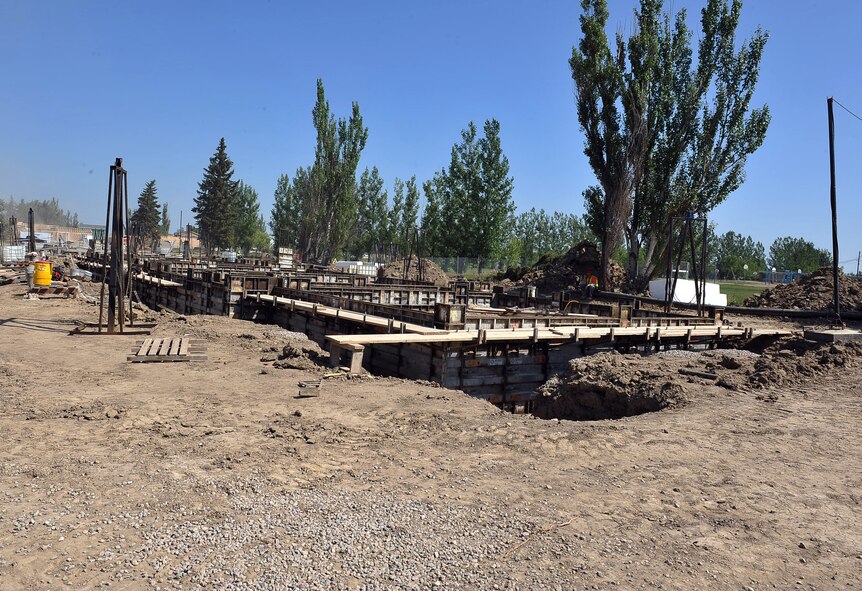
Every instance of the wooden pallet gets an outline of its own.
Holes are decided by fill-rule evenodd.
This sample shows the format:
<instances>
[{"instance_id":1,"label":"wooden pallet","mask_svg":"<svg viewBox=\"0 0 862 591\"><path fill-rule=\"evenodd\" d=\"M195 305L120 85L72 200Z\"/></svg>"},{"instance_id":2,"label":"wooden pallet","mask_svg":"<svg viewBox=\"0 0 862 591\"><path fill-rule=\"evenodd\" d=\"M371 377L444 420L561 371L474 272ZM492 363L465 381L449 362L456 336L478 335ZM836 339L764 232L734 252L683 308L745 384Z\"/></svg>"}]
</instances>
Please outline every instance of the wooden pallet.
<instances>
[{"instance_id":1,"label":"wooden pallet","mask_svg":"<svg viewBox=\"0 0 862 591\"><path fill-rule=\"evenodd\" d=\"M151 338L138 342L132 350L132 355L127 356L127 361L135 363L166 362L183 362L187 361L198 362L207 360L205 342L204 340L185 337L172 337L168 338Z\"/></svg>"},{"instance_id":2,"label":"wooden pallet","mask_svg":"<svg viewBox=\"0 0 862 591\"><path fill-rule=\"evenodd\" d=\"M71 297L76 295L78 291L78 286L35 286L29 289L29 293L39 295L64 295L67 297Z\"/></svg>"}]
</instances>

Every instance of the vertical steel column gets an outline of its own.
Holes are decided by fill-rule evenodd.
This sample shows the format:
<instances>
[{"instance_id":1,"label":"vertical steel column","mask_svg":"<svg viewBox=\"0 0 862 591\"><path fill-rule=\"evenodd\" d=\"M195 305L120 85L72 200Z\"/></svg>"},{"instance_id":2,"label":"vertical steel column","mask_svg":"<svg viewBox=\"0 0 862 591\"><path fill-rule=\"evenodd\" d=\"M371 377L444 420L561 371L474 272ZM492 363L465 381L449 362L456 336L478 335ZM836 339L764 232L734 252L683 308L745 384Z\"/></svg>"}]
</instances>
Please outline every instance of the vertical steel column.
<instances>
[{"instance_id":1,"label":"vertical steel column","mask_svg":"<svg viewBox=\"0 0 862 591\"><path fill-rule=\"evenodd\" d=\"M830 166L830 202L831 208L833 259L833 302L835 318L838 324L843 325L840 313L839 280L838 268L839 250L837 228L837 209L836 186L835 164L834 141L833 97L827 98L828 114L829 148Z\"/></svg>"}]
</instances>

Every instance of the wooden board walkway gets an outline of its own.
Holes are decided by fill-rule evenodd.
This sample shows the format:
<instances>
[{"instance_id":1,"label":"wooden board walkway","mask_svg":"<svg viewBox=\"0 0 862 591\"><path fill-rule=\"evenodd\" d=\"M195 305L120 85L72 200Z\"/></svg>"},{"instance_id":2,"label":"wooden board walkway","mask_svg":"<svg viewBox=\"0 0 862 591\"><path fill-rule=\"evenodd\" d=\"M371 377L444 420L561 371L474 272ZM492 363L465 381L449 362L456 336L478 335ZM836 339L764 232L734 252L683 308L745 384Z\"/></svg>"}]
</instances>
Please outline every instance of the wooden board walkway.
<instances>
[{"instance_id":1,"label":"wooden board walkway","mask_svg":"<svg viewBox=\"0 0 862 591\"><path fill-rule=\"evenodd\" d=\"M339 345L367 345L391 343L463 343L474 342L478 344L507 341L560 341L607 340L612 342L619 337L632 337L643 342L660 340L664 338L699 337L710 337L720 339L726 337L736 337L753 338L761 336L777 336L790 335L792 331L782 330L716 326L700 327L611 327L559 326L549 329L520 329L472 330L441 332L434 334L371 334L327 335L327 339Z\"/></svg>"},{"instance_id":2,"label":"wooden board walkway","mask_svg":"<svg viewBox=\"0 0 862 591\"><path fill-rule=\"evenodd\" d=\"M253 296L249 295L248 299L259 302L268 302L276 306L308 313L314 316L326 316L338 319L342 318L348 321L366 325L394 332L412 333L422 335L429 335L446 334L446 331L363 313L354 312L334 307L276 296L271 296L257 293Z\"/></svg>"},{"instance_id":3,"label":"wooden board walkway","mask_svg":"<svg viewBox=\"0 0 862 591\"><path fill-rule=\"evenodd\" d=\"M207 360L204 340L185 337L172 337L168 338L150 338L140 342L132 350L132 355L127 356L127 361L135 363L202 361Z\"/></svg>"}]
</instances>

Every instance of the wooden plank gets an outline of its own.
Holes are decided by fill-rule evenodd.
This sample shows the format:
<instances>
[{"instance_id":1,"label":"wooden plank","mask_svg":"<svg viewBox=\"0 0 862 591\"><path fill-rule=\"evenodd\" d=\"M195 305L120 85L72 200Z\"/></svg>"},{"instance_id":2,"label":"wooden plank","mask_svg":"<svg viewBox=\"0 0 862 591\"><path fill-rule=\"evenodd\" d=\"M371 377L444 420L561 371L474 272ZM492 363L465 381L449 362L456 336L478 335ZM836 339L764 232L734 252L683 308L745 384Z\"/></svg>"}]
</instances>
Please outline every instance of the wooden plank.
<instances>
[{"instance_id":1,"label":"wooden plank","mask_svg":"<svg viewBox=\"0 0 862 591\"><path fill-rule=\"evenodd\" d=\"M160 347L162 343L163 339L154 339L146 355L151 356L157 355Z\"/></svg>"},{"instance_id":2,"label":"wooden plank","mask_svg":"<svg viewBox=\"0 0 862 591\"><path fill-rule=\"evenodd\" d=\"M142 344L137 354L140 355L147 355L148 351L154 340L155 339L149 338L151 339L145 339Z\"/></svg>"},{"instance_id":3,"label":"wooden plank","mask_svg":"<svg viewBox=\"0 0 862 591\"><path fill-rule=\"evenodd\" d=\"M171 344L168 355L179 355L180 343L181 338L172 338L171 340Z\"/></svg>"},{"instance_id":4,"label":"wooden plank","mask_svg":"<svg viewBox=\"0 0 862 591\"><path fill-rule=\"evenodd\" d=\"M185 356L189 354L189 339L182 338L180 339L179 356Z\"/></svg>"}]
</instances>

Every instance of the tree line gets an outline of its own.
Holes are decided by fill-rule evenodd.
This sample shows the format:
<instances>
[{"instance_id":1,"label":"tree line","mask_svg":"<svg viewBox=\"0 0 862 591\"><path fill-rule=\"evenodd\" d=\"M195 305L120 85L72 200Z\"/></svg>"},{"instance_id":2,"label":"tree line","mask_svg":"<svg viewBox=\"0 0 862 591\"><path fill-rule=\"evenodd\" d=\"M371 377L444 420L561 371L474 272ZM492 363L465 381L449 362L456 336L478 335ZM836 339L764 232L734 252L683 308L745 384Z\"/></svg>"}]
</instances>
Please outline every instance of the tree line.
<instances>
[{"instance_id":1,"label":"tree line","mask_svg":"<svg viewBox=\"0 0 862 591\"><path fill-rule=\"evenodd\" d=\"M502 149L499 121L488 119L480 132L471 121L451 151L449 164L420 186L414 174L409 180L394 178L391 198L377 166L368 167L356 178L359 160L368 138L358 104L353 102L350 118L336 119L331 112L322 81L318 79L316 103L312 112L317 138L314 163L298 168L292 177L284 174L278 180L270 224L276 247L287 246L298 249L306 261L323 262L340 255L379 257L386 253L405 254L412 251L432 256L504 257L507 253L514 218L513 179L509 174L509 163ZM424 195L424 208L419 204Z\"/></svg>"},{"instance_id":2,"label":"tree line","mask_svg":"<svg viewBox=\"0 0 862 591\"><path fill-rule=\"evenodd\" d=\"M708 243L708 255L707 266L711 274L715 274L720 279L756 279L761 272L773 269L777 271L799 271L807 273L832 264L832 257L828 250L818 248L811 242L804 239L787 236L774 239L767 252L762 243L750 237L731 231L718 235L710 227Z\"/></svg>"},{"instance_id":3,"label":"tree line","mask_svg":"<svg viewBox=\"0 0 862 591\"><path fill-rule=\"evenodd\" d=\"M56 197L49 200L17 200L11 195L8 200L0 200L0 220L7 223L10 217L15 217L18 221L27 222L30 208L34 209L34 223L78 228L79 224L78 214L62 208Z\"/></svg>"}]
</instances>

